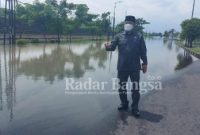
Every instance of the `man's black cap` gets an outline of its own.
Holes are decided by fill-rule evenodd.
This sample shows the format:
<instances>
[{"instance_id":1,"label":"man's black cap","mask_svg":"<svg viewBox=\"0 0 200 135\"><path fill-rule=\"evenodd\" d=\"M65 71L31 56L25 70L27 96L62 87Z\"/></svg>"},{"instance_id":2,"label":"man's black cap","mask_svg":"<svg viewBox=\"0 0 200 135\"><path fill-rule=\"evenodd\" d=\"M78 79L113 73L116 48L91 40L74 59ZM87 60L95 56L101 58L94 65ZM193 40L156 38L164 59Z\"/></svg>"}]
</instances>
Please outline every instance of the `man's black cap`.
<instances>
[{"instance_id":1,"label":"man's black cap","mask_svg":"<svg viewBox=\"0 0 200 135\"><path fill-rule=\"evenodd\" d=\"M130 21L135 23L136 20L134 16L126 16L125 21Z\"/></svg>"}]
</instances>

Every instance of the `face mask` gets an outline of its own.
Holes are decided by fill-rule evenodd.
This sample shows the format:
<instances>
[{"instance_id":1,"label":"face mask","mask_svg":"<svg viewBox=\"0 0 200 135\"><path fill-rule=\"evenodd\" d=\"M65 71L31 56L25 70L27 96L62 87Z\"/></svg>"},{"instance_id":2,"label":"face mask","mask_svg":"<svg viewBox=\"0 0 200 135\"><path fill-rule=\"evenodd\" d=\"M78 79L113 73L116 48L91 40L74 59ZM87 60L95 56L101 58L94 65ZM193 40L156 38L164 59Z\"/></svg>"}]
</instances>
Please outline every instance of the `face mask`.
<instances>
[{"instance_id":1,"label":"face mask","mask_svg":"<svg viewBox=\"0 0 200 135\"><path fill-rule=\"evenodd\" d=\"M125 24L124 26L124 30L127 31L131 31L133 29L133 25L131 24Z\"/></svg>"}]
</instances>

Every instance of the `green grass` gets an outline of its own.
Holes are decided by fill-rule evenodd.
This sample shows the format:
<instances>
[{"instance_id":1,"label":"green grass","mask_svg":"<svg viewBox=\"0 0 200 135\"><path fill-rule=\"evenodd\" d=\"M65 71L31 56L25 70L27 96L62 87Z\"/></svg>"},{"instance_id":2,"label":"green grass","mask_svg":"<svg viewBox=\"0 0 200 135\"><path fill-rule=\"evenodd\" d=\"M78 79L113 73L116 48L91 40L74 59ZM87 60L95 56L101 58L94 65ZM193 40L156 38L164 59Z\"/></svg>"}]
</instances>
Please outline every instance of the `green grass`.
<instances>
[{"instance_id":1,"label":"green grass","mask_svg":"<svg viewBox=\"0 0 200 135\"><path fill-rule=\"evenodd\" d=\"M192 48L187 48L189 49L195 53L200 54L200 47L196 47Z\"/></svg>"},{"instance_id":2,"label":"green grass","mask_svg":"<svg viewBox=\"0 0 200 135\"><path fill-rule=\"evenodd\" d=\"M179 42L176 43L176 44L181 47L185 48L191 51L196 54L200 55L200 46L199 45L195 46L194 47L194 43L192 48L186 47L183 43Z\"/></svg>"},{"instance_id":3,"label":"green grass","mask_svg":"<svg viewBox=\"0 0 200 135\"><path fill-rule=\"evenodd\" d=\"M71 43L77 43L81 42L80 43L84 42L93 41L91 40L95 41L96 37L88 36L72 36L71 39ZM46 43L45 41L41 41L38 39L29 39L31 40L23 39L17 39L16 43L18 44L16 45L27 45L28 43L32 43L36 44L41 43ZM99 41L103 41L107 39L107 37L105 36L101 36L100 38L99 36L97 40ZM60 43L69 43L70 41L69 36L68 39L67 39L62 40L62 38ZM53 39L55 40L48 40L47 43L57 43L57 39Z\"/></svg>"}]
</instances>

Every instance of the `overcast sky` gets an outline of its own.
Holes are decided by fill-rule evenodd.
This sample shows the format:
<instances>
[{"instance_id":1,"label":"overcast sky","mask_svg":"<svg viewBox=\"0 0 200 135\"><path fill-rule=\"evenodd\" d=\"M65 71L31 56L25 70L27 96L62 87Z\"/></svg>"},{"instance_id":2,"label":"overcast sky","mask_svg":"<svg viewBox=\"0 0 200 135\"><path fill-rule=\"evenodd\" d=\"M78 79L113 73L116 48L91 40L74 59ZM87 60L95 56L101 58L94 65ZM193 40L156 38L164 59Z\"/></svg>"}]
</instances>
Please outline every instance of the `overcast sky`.
<instances>
[{"instance_id":1,"label":"overcast sky","mask_svg":"<svg viewBox=\"0 0 200 135\"><path fill-rule=\"evenodd\" d=\"M137 16L135 17L139 18L143 18L151 23L151 24L146 26L146 30L144 31L151 32L162 32L169 29L174 28L179 31L180 31L180 23L184 20L190 18L192 10L193 0L122 0L122 3L118 4L117 3L116 14L116 21L117 23L124 20L125 14ZM89 12L92 13L99 14L104 12L109 11L113 14L114 2L118 0L68 0L68 2L78 3L82 3L87 4L90 9ZM196 0L196 4L194 16L200 18L200 0ZM24 2L32 3L33 0L20 0ZM45 0L38 0L42 2Z\"/></svg>"}]
</instances>

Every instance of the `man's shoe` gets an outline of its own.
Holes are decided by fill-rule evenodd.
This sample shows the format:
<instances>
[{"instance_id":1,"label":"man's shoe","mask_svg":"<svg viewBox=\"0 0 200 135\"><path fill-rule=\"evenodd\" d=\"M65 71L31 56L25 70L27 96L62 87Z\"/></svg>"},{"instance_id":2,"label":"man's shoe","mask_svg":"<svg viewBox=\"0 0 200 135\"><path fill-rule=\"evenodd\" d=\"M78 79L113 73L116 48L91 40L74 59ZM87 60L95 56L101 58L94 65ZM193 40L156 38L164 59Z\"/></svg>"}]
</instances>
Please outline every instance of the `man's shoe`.
<instances>
[{"instance_id":1,"label":"man's shoe","mask_svg":"<svg viewBox=\"0 0 200 135\"><path fill-rule=\"evenodd\" d=\"M132 109L132 113L136 118L140 117L140 111L137 109Z\"/></svg>"},{"instance_id":2,"label":"man's shoe","mask_svg":"<svg viewBox=\"0 0 200 135\"><path fill-rule=\"evenodd\" d=\"M128 110L128 103L127 105L121 104L120 104L118 108L119 111Z\"/></svg>"}]
</instances>

